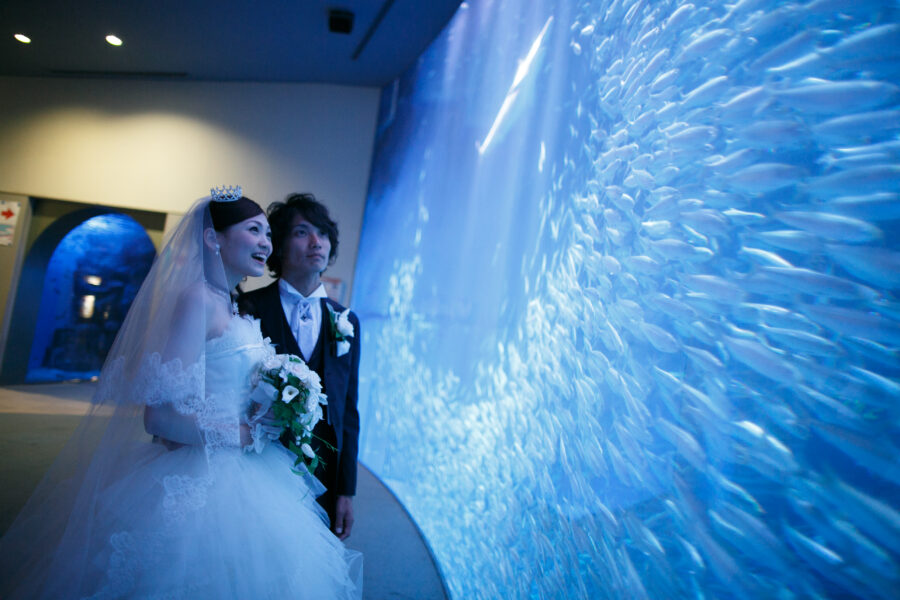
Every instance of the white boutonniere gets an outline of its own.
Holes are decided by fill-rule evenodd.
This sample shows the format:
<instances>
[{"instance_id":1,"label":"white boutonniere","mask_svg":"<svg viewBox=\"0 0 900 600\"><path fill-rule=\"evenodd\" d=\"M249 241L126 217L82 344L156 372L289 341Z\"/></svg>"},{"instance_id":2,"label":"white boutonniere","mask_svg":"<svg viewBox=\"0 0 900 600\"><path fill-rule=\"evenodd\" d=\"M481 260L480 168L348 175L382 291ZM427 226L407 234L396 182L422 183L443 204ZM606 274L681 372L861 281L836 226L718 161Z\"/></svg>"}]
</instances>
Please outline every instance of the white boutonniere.
<instances>
[{"instance_id":1,"label":"white boutonniere","mask_svg":"<svg viewBox=\"0 0 900 600\"><path fill-rule=\"evenodd\" d=\"M349 319L350 310L349 308L339 313L334 310L330 304L326 304L328 309L331 326L332 338L335 342L335 355L338 357L342 356L349 352L350 346L349 338L354 336L354 328Z\"/></svg>"}]
</instances>

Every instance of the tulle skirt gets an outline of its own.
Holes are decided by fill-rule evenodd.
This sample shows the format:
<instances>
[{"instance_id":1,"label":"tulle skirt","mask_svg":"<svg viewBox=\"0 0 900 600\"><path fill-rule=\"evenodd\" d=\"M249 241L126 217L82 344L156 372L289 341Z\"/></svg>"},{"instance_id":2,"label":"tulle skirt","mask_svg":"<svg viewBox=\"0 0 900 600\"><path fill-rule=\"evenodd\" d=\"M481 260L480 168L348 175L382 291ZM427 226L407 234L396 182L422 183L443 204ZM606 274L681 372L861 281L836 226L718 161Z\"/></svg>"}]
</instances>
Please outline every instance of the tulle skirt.
<instances>
[{"instance_id":1,"label":"tulle skirt","mask_svg":"<svg viewBox=\"0 0 900 600\"><path fill-rule=\"evenodd\" d=\"M259 454L245 454L238 450L220 450L209 458L202 447L185 447L169 451L157 444L145 444L136 452L132 469L103 490L96 490L88 527L73 521L44 576L25 585L28 597L77 598L303 599L361 598L362 554L349 550L327 529L324 513L303 478L291 472L291 458L282 447L270 444ZM74 571L68 563L86 550L90 552Z\"/></svg>"}]
</instances>

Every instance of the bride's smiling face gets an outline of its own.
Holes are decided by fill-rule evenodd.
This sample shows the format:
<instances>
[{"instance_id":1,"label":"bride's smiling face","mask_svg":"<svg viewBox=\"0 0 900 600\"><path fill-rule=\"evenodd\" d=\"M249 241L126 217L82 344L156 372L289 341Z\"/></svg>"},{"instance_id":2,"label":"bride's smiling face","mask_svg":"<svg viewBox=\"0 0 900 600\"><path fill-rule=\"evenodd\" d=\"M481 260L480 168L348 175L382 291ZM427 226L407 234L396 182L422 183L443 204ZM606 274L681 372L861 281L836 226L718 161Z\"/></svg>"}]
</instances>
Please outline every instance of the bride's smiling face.
<instances>
[{"instance_id":1,"label":"bride's smiling face","mask_svg":"<svg viewBox=\"0 0 900 600\"><path fill-rule=\"evenodd\" d=\"M238 280L246 276L260 276L265 272L266 260L272 251L271 232L267 219L264 215L260 214L230 226L223 231L215 233L220 249L220 253L226 273L229 278L236 277Z\"/></svg>"}]
</instances>

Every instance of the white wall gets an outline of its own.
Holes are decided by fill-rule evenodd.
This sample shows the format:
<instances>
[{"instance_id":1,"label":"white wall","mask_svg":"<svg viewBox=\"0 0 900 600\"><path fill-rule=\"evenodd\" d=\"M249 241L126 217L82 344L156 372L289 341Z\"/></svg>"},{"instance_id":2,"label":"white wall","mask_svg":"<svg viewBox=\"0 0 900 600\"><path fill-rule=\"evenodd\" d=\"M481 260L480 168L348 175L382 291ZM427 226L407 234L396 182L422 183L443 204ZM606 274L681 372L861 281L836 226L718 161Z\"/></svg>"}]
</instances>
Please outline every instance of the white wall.
<instances>
[{"instance_id":1,"label":"white wall","mask_svg":"<svg viewBox=\"0 0 900 600\"><path fill-rule=\"evenodd\" d=\"M328 274L352 283L368 179L379 98L379 89L311 84L127 81L72 79L0 78L0 192L181 214L213 185L242 184L245 194L265 205L295 191L310 191L328 205L341 229L340 256Z\"/></svg>"}]
</instances>

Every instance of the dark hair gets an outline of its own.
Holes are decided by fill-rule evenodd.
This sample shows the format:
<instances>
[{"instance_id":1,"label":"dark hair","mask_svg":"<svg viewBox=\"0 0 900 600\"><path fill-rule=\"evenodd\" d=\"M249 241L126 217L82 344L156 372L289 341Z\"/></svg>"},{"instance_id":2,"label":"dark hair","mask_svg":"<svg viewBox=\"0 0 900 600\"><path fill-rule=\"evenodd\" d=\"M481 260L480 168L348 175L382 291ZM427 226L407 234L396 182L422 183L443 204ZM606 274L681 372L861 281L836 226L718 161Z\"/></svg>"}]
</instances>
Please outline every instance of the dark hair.
<instances>
[{"instance_id":1,"label":"dark hair","mask_svg":"<svg viewBox=\"0 0 900 600\"><path fill-rule=\"evenodd\" d=\"M263 209L254 201L242 195L239 199L231 201L216 201L214 200L209 202L209 209L213 227L217 231L222 231L230 226L260 214L264 214Z\"/></svg>"},{"instance_id":2,"label":"dark hair","mask_svg":"<svg viewBox=\"0 0 900 600\"><path fill-rule=\"evenodd\" d=\"M271 229L272 237L273 252L269 257L267 263L270 270L275 277L280 277L282 272L282 253L295 219L299 215L328 236L330 242L329 265L333 263L337 255L338 243L338 227L336 222L331 219L327 208L315 199L314 195L310 193L296 193L288 196L285 201L272 203L268 208L267 214Z\"/></svg>"}]
</instances>

